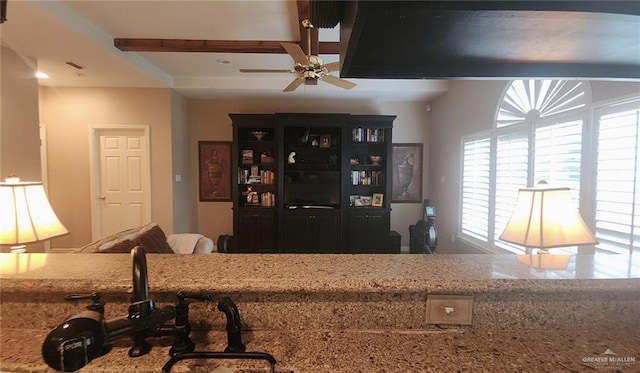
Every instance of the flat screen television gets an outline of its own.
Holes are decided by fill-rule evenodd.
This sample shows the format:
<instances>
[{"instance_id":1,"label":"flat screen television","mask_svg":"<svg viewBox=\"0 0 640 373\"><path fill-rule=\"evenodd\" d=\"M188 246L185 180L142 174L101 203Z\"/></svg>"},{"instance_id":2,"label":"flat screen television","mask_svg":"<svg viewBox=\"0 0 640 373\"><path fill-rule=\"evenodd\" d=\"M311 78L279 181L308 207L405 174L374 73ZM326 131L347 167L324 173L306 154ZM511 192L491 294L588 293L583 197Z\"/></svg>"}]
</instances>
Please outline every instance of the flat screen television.
<instances>
[{"instance_id":1,"label":"flat screen television","mask_svg":"<svg viewBox=\"0 0 640 373\"><path fill-rule=\"evenodd\" d=\"M285 173L284 198L284 205L287 207L329 207L340 208L340 173L337 171L292 171Z\"/></svg>"}]
</instances>

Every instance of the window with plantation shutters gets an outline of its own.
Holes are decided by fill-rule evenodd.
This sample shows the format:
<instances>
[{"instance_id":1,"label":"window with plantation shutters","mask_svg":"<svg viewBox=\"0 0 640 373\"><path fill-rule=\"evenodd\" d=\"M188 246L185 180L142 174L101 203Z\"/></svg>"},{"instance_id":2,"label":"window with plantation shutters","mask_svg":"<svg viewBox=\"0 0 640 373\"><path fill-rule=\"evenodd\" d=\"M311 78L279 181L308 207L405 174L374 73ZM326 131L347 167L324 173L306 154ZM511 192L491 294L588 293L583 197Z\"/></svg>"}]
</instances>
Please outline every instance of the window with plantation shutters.
<instances>
[{"instance_id":1,"label":"window with plantation shutters","mask_svg":"<svg viewBox=\"0 0 640 373\"><path fill-rule=\"evenodd\" d=\"M543 180L547 181L552 184L570 188L571 195L576 209L580 208L581 171L583 124L582 119L570 120L564 121L540 127L535 129L534 172L534 183ZM554 250L558 253L576 254L578 250L578 246L565 246Z\"/></svg>"},{"instance_id":2,"label":"window with plantation shutters","mask_svg":"<svg viewBox=\"0 0 640 373\"><path fill-rule=\"evenodd\" d=\"M489 148L476 149L479 140L463 140L464 145L463 176L460 232L463 238L481 239L481 244L491 249L495 247L512 252L523 253L525 248L498 240L515 207L519 189L532 186L542 179L551 184L571 188L576 207L579 207L581 187L582 157L582 141L584 126L585 91L583 83L579 81L547 80L515 80L506 90L497 113L494 131L481 143ZM575 253L576 247L566 249ZM483 183L477 181L481 173Z\"/></svg>"},{"instance_id":3,"label":"window with plantation shutters","mask_svg":"<svg viewBox=\"0 0 640 373\"><path fill-rule=\"evenodd\" d=\"M498 107L494 129L480 139L471 135L463 139L464 149L460 236L476 244L494 251L524 252L524 248L503 242L499 238L513 210L519 188L532 186L542 179L553 185L570 188L574 204L599 241L595 247L596 253L623 254L629 257L629 268L640 262L640 97L624 98L617 102L588 106L583 83L578 81L516 80L507 88ZM593 269L604 276L613 271L624 270L605 267ZM553 250L560 252L577 253L579 247L566 247Z\"/></svg>"},{"instance_id":4,"label":"window with plantation shutters","mask_svg":"<svg viewBox=\"0 0 640 373\"><path fill-rule=\"evenodd\" d=\"M530 141L528 132L518 132L514 133L497 136L496 167L495 187L494 224L494 241L498 243L499 237L503 231L510 217L516 202L519 189L527 187L528 181L529 159L529 143ZM502 242L498 244L503 248L512 251L516 251L520 250L517 246Z\"/></svg>"},{"instance_id":5,"label":"window with plantation shutters","mask_svg":"<svg viewBox=\"0 0 640 373\"><path fill-rule=\"evenodd\" d=\"M640 250L640 175L639 152L640 100L622 105L613 105L602 109L600 119L598 123L596 184L595 233L599 243L596 248L602 252L624 254L637 254Z\"/></svg>"},{"instance_id":6,"label":"window with plantation shutters","mask_svg":"<svg viewBox=\"0 0 640 373\"><path fill-rule=\"evenodd\" d=\"M491 140L487 138L465 140L463 146L463 163L462 192L461 227L462 233L485 242L488 240L489 214L490 163Z\"/></svg>"},{"instance_id":7,"label":"window with plantation shutters","mask_svg":"<svg viewBox=\"0 0 640 373\"><path fill-rule=\"evenodd\" d=\"M581 166L583 120L573 120L540 127L535 129L534 181L546 180L558 185L570 187L575 207L579 208Z\"/></svg>"}]
</instances>

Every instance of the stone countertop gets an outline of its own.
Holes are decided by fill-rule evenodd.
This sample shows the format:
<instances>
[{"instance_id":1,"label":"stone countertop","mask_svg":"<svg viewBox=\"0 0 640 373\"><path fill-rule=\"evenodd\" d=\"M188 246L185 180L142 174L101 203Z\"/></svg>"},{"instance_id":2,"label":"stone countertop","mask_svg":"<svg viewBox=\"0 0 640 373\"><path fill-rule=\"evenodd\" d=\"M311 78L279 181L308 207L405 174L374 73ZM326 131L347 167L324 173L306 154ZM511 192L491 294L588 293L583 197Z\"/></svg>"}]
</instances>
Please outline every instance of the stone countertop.
<instances>
[{"instance_id":1,"label":"stone countertop","mask_svg":"<svg viewBox=\"0 0 640 373\"><path fill-rule=\"evenodd\" d=\"M546 259L549 255L413 255L245 254L184 255L146 254L150 290L171 292L186 291L263 293L284 292L395 293L455 293L536 291L607 291L614 287L618 291L637 291L640 280L640 265L628 266L627 257L616 255L581 255L564 257L553 255L555 262L547 264L561 269L540 269L541 259ZM65 292L94 290L106 292L120 292L131 287L132 272L131 256L127 254L0 254L0 277L3 292Z\"/></svg>"},{"instance_id":2,"label":"stone countertop","mask_svg":"<svg viewBox=\"0 0 640 373\"><path fill-rule=\"evenodd\" d=\"M304 255L291 254L179 255L147 254L150 293L166 301L178 291L218 293L235 293L243 308L243 317L251 326L243 335L248 351L268 351L278 360L277 373L306 372L579 372L603 369L640 372L640 337L637 332L637 295L640 288L640 272L637 267L629 267L624 256L573 256L543 264L561 269L542 269L540 257L509 255ZM126 254L0 254L0 283L2 294L2 326L0 338L0 372L54 372L44 366L40 357L41 342L49 331L64 318L76 314L81 306L59 301L61 294L95 291L120 299L132 283L131 256ZM424 296L431 293L476 294L478 300L473 328L435 328L424 325ZM168 342L152 341L156 346L149 355L134 359L127 357L128 341L120 339L109 354L94 361L81 372L158 372L168 357ZM196 328L193 338L199 350L223 351L226 338L220 313L209 304L194 304L192 312L195 320L209 320L210 328ZM244 373L267 372L265 362L224 361L224 365ZM211 372L218 362L180 362L172 372ZM124 304L113 302L108 311L116 315L126 314ZM288 319L285 328L271 317ZM633 361L608 361L609 357L628 358ZM315 319L326 319L324 324L317 324Z\"/></svg>"},{"instance_id":3,"label":"stone countertop","mask_svg":"<svg viewBox=\"0 0 640 373\"><path fill-rule=\"evenodd\" d=\"M616 332L605 330L594 332L538 331L496 332L466 329L457 330L401 332L345 331L309 331L265 332L255 331L245 336L248 351L270 352L277 360L276 373L298 373L409 372L413 373L426 372L529 372L544 373L605 371L640 372L640 357L635 349L640 343L640 337L636 331ZM126 353L131 344L126 341L118 342L108 354L94 360L80 371L84 373L118 373L122 372L157 373L168 359L169 342L153 340L154 346L149 354L138 358L129 358ZM7 347L0 352L0 370L11 372L55 372L41 364L34 363L32 356L40 356L40 343L11 343L11 341L43 340L47 332L40 330L4 330L2 336L2 344ZM266 361L228 360L191 360L177 363L170 372L210 372L219 364L239 372L247 373L270 372ZM223 333L213 332L204 335L192 335L198 351L223 351L225 338ZM609 350L616 355L604 353Z\"/></svg>"}]
</instances>

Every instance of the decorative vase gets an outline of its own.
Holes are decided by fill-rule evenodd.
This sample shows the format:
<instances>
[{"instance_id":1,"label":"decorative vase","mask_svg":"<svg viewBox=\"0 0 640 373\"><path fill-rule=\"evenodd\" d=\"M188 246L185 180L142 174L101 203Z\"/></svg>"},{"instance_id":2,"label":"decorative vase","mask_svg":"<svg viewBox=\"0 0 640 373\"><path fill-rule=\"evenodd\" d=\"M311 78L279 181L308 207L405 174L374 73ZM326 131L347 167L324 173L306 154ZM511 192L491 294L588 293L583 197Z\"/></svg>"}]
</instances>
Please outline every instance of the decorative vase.
<instances>
[{"instance_id":1,"label":"decorative vase","mask_svg":"<svg viewBox=\"0 0 640 373\"><path fill-rule=\"evenodd\" d=\"M210 159L206 161L207 168L207 172L210 182L212 186L212 192L210 195L211 197L215 197L219 196L218 189L221 182L223 171L223 165L218 161L217 152L218 151L214 151Z\"/></svg>"},{"instance_id":2,"label":"decorative vase","mask_svg":"<svg viewBox=\"0 0 640 373\"><path fill-rule=\"evenodd\" d=\"M412 181L414 164L413 160L415 155L411 152L406 158L405 156L403 163L398 166L398 176L400 185L402 188L402 192L399 198L408 198L408 188ZM411 163L408 161L411 160Z\"/></svg>"}]
</instances>

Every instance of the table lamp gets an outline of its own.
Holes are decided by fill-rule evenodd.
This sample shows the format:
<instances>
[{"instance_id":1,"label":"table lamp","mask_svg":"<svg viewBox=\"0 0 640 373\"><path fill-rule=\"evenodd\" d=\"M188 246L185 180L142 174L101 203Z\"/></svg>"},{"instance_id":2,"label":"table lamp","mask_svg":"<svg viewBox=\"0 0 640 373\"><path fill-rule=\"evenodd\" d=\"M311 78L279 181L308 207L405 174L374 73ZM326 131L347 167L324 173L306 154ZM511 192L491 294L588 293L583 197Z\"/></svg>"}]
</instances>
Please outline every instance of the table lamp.
<instances>
[{"instance_id":1,"label":"table lamp","mask_svg":"<svg viewBox=\"0 0 640 373\"><path fill-rule=\"evenodd\" d=\"M566 187L560 188L549 187L545 182L541 182L537 187L519 189L517 201L512 215L499 239L503 241L519 245L525 246L527 255L535 248L539 249L538 253L548 253L548 249L557 247L592 244L599 243L585 224L578 211L573 205L571 200L570 189Z\"/></svg>"},{"instance_id":2,"label":"table lamp","mask_svg":"<svg viewBox=\"0 0 640 373\"><path fill-rule=\"evenodd\" d=\"M0 182L0 245L12 245L11 253L21 253L26 252L25 244L38 242L69 233L56 216L48 200L42 182L21 182L18 177L10 176L4 182Z\"/></svg>"}]
</instances>

